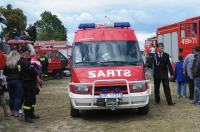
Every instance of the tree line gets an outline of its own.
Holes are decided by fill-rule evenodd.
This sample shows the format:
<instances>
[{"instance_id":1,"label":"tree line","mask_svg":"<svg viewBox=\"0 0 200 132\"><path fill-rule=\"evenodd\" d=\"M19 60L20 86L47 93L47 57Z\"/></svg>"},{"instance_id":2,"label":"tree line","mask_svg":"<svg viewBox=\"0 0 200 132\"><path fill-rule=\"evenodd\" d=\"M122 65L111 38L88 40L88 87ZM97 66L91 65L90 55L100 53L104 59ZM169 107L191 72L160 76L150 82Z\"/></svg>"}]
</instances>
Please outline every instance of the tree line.
<instances>
[{"instance_id":1,"label":"tree line","mask_svg":"<svg viewBox=\"0 0 200 132\"><path fill-rule=\"evenodd\" d=\"M33 23L31 24L35 24L37 31L37 40L42 41L54 40L58 41L62 41L66 40L67 36L67 32L65 27L61 20L55 15L53 14L49 11L45 11L40 14L41 19L36 21ZM7 26L5 30L5 35L8 36L10 32L12 32L15 27L20 35L25 29L26 31L27 23L27 16L25 16L23 10L19 8L12 8L14 7L10 4L9 3L6 7L0 6L0 13L4 15L6 18L8 22Z\"/></svg>"}]
</instances>

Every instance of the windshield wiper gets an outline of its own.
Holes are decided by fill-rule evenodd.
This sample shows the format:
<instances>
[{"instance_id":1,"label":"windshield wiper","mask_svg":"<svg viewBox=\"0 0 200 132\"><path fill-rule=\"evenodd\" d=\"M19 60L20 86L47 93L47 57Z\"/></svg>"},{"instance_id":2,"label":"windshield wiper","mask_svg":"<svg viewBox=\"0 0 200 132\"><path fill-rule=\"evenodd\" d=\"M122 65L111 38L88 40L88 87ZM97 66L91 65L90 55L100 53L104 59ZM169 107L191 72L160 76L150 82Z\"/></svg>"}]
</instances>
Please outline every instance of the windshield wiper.
<instances>
[{"instance_id":1,"label":"windshield wiper","mask_svg":"<svg viewBox=\"0 0 200 132\"><path fill-rule=\"evenodd\" d=\"M95 61L94 62L88 61L85 61L81 62L77 62L74 64L83 64L94 65L98 63Z\"/></svg>"},{"instance_id":2,"label":"windshield wiper","mask_svg":"<svg viewBox=\"0 0 200 132\"><path fill-rule=\"evenodd\" d=\"M98 63L102 64L100 65L125 65L125 61L102 61Z\"/></svg>"},{"instance_id":3,"label":"windshield wiper","mask_svg":"<svg viewBox=\"0 0 200 132\"><path fill-rule=\"evenodd\" d=\"M138 65L138 62L122 61L104 61L102 62L98 62L102 65Z\"/></svg>"},{"instance_id":4,"label":"windshield wiper","mask_svg":"<svg viewBox=\"0 0 200 132\"><path fill-rule=\"evenodd\" d=\"M137 60L137 62L123 61L99 61L101 62L93 61L85 61L81 62L77 62L74 64L78 65L76 64L80 65L78 64L83 65L94 65L109 66L115 66L122 65L120 66L129 65L136 65L140 64Z\"/></svg>"},{"instance_id":5,"label":"windshield wiper","mask_svg":"<svg viewBox=\"0 0 200 132\"><path fill-rule=\"evenodd\" d=\"M138 62L130 62L126 61L128 62L123 62L126 63L128 65L138 65L140 63Z\"/></svg>"}]
</instances>

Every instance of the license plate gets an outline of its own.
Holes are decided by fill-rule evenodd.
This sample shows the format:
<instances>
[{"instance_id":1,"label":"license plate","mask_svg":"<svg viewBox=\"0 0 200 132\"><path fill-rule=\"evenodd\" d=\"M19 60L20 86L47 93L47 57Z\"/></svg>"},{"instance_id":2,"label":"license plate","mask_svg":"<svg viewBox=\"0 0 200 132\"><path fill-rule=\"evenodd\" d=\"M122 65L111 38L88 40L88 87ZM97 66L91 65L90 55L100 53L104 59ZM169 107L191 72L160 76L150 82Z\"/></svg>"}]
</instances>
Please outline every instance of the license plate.
<instances>
[{"instance_id":1,"label":"license plate","mask_svg":"<svg viewBox=\"0 0 200 132\"><path fill-rule=\"evenodd\" d=\"M123 94L121 93L110 93L108 94L100 94L99 97L102 98L122 98Z\"/></svg>"}]
</instances>

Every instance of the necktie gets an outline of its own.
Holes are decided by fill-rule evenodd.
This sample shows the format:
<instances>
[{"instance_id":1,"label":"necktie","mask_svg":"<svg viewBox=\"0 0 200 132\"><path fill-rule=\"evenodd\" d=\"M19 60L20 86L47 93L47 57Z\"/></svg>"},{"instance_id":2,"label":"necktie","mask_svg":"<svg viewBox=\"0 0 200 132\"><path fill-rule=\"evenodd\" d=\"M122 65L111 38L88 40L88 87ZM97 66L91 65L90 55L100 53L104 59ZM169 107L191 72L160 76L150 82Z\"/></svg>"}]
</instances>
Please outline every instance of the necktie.
<instances>
[{"instance_id":1,"label":"necktie","mask_svg":"<svg viewBox=\"0 0 200 132\"><path fill-rule=\"evenodd\" d=\"M160 52L159 57L162 58L162 54Z\"/></svg>"}]
</instances>

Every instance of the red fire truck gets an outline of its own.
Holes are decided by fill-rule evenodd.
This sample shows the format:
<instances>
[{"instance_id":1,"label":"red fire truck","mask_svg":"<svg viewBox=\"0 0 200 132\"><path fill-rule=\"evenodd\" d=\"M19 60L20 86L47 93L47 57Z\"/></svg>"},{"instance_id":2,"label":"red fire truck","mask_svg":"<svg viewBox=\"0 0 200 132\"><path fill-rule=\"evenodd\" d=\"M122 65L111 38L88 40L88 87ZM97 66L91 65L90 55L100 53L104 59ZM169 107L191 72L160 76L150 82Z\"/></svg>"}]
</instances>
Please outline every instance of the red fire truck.
<instances>
[{"instance_id":1,"label":"red fire truck","mask_svg":"<svg viewBox=\"0 0 200 132\"><path fill-rule=\"evenodd\" d=\"M79 25L79 29L75 34L72 53L72 73L71 80L69 86L68 93L70 98L71 106L71 116L74 117L80 116L79 115L80 110L85 110L108 109L114 110L117 109L138 108L139 112L144 114L148 113L149 109L149 97L151 93L151 89L149 85L149 80L145 80L144 67L142 57L134 30L130 29L130 24L127 22L119 22L121 23L106 24L84 23Z\"/></svg>"},{"instance_id":2,"label":"red fire truck","mask_svg":"<svg viewBox=\"0 0 200 132\"><path fill-rule=\"evenodd\" d=\"M10 52L11 49L15 49L18 50L23 46L32 47L33 48L31 44L31 41L23 40L10 40L6 42L6 45L5 42L2 46L2 49L4 49L4 51L0 53L3 53L3 55L0 55L1 56L3 57L0 58L1 60L0 65L1 63L1 70L5 65L5 60L6 62L5 58L6 54ZM28 45L30 46L27 46Z\"/></svg>"},{"instance_id":3,"label":"red fire truck","mask_svg":"<svg viewBox=\"0 0 200 132\"><path fill-rule=\"evenodd\" d=\"M36 53L41 57L46 57L48 60L48 74L53 76L55 78L62 78L64 75L64 71L67 70L68 59L61 53L56 49L50 48L36 48Z\"/></svg>"},{"instance_id":4,"label":"red fire truck","mask_svg":"<svg viewBox=\"0 0 200 132\"><path fill-rule=\"evenodd\" d=\"M64 74L65 75L68 76L70 75L71 67L71 54L72 46L66 45L66 41L42 41L40 42L36 42L35 41L34 46L37 52L40 56L45 56L47 57L49 61L48 66L48 74L53 76L55 78L62 78Z\"/></svg>"},{"instance_id":5,"label":"red fire truck","mask_svg":"<svg viewBox=\"0 0 200 132\"><path fill-rule=\"evenodd\" d=\"M56 49L66 57L69 58L67 57L71 56L71 54L72 46L67 44L67 42L65 41L38 41L34 43L35 48L36 47L45 48L51 48Z\"/></svg>"},{"instance_id":6,"label":"red fire truck","mask_svg":"<svg viewBox=\"0 0 200 132\"><path fill-rule=\"evenodd\" d=\"M147 38L149 39L145 40L144 51L145 55L148 55L150 52L150 50L153 46L156 47L157 41L157 37L155 36L156 37Z\"/></svg>"},{"instance_id":7,"label":"red fire truck","mask_svg":"<svg viewBox=\"0 0 200 132\"><path fill-rule=\"evenodd\" d=\"M165 52L169 53L172 59L173 64L174 63L178 61L178 56L181 55L184 57L188 54L192 52L192 48L195 46L200 45L200 16L192 18L190 18L183 21L161 27L157 29L157 35L158 43L162 42L163 44L164 42L164 48Z\"/></svg>"},{"instance_id":8,"label":"red fire truck","mask_svg":"<svg viewBox=\"0 0 200 132\"><path fill-rule=\"evenodd\" d=\"M5 66L5 56L3 52L1 50L0 53L0 62L1 60L0 65L0 70L4 68L3 67Z\"/></svg>"}]
</instances>

